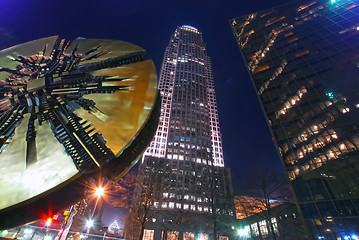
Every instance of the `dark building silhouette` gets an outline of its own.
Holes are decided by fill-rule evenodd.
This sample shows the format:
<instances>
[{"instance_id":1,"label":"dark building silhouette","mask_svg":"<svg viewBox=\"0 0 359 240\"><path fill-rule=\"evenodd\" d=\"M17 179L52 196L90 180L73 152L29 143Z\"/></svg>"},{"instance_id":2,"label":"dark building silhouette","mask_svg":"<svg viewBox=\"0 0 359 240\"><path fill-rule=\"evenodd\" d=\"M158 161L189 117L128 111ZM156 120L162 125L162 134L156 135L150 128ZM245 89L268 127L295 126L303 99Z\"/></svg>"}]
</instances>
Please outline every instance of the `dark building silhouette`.
<instances>
[{"instance_id":1,"label":"dark building silhouette","mask_svg":"<svg viewBox=\"0 0 359 240\"><path fill-rule=\"evenodd\" d=\"M359 231L359 108L359 24L359 12L358 1L336 0L306 2L305 4L290 4L237 18L230 21L237 42L241 50L270 128L279 154L289 179L299 207L313 239L358 239Z\"/></svg>"}]
</instances>

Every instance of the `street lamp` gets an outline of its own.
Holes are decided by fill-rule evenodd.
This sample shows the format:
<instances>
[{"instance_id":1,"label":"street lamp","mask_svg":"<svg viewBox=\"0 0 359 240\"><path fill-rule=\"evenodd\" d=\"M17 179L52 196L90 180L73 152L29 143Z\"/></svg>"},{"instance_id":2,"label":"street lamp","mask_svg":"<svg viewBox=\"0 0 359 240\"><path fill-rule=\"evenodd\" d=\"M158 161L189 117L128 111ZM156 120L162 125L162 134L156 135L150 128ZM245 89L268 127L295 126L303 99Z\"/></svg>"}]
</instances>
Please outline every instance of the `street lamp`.
<instances>
[{"instance_id":1,"label":"street lamp","mask_svg":"<svg viewBox=\"0 0 359 240\"><path fill-rule=\"evenodd\" d=\"M95 189L94 195L97 197L94 208L92 212L91 217L87 222L86 227L87 225L87 230L86 234L85 239L87 239L90 231L90 229L94 224L93 218L99 201L100 197L103 197L105 193L105 189L101 186L96 188Z\"/></svg>"},{"instance_id":2,"label":"street lamp","mask_svg":"<svg viewBox=\"0 0 359 240\"><path fill-rule=\"evenodd\" d=\"M244 238L248 237L249 231L249 229L247 228L243 228L245 229L239 229L238 231L238 235L243 238Z\"/></svg>"},{"instance_id":3,"label":"street lamp","mask_svg":"<svg viewBox=\"0 0 359 240\"><path fill-rule=\"evenodd\" d=\"M90 229L93 225L94 223L93 219L89 219L87 222L86 227L87 225L87 229L85 239L88 239L88 234L89 236Z\"/></svg>"},{"instance_id":4,"label":"street lamp","mask_svg":"<svg viewBox=\"0 0 359 240\"><path fill-rule=\"evenodd\" d=\"M95 212L99 201L100 197L103 197L105 193L105 189L102 187L97 187L95 190L94 194L97 198L95 203L94 210L93 210L91 218L93 218Z\"/></svg>"},{"instance_id":5,"label":"street lamp","mask_svg":"<svg viewBox=\"0 0 359 240\"><path fill-rule=\"evenodd\" d=\"M104 195L104 188L100 187L96 189L95 192L95 196L99 197L98 198Z\"/></svg>"},{"instance_id":6,"label":"street lamp","mask_svg":"<svg viewBox=\"0 0 359 240\"><path fill-rule=\"evenodd\" d=\"M93 220L91 219L90 218L87 222L86 227L87 225L88 229L92 227L93 225Z\"/></svg>"}]
</instances>

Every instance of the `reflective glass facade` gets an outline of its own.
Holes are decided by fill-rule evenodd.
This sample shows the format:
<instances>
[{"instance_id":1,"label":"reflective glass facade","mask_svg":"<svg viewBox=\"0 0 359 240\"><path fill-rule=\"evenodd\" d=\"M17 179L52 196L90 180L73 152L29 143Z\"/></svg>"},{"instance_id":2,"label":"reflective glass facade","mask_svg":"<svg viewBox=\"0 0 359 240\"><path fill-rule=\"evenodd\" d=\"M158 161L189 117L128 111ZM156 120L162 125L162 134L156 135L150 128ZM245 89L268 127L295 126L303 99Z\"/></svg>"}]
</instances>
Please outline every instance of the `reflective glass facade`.
<instances>
[{"instance_id":1,"label":"reflective glass facade","mask_svg":"<svg viewBox=\"0 0 359 240\"><path fill-rule=\"evenodd\" d=\"M291 4L241 17L231 20L232 29L250 73L257 93L261 103L283 164L289 178L303 216L313 238L318 239L358 239L359 231L359 61L359 1L335 0L308 2L304 4Z\"/></svg>"}]
</instances>

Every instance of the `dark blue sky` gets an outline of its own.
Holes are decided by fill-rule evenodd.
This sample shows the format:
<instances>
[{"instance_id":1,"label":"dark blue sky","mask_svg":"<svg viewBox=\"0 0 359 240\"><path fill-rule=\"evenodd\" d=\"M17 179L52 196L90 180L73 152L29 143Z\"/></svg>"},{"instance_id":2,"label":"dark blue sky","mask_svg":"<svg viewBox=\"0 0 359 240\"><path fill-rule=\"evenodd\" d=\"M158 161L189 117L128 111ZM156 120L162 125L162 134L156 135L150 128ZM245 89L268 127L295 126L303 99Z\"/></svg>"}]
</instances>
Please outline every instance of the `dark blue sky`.
<instances>
[{"instance_id":1,"label":"dark blue sky","mask_svg":"<svg viewBox=\"0 0 359 240\"><path fill-rule=\"evenodd\" d=\"M94 38L107 38L128 41L142 47L147 50L147 58L153 59L159 71L164 51L171 35L177 26L184 25L191 25L197 28L202 32L207 46L208 54L212 60L220 121L223 140L225 161L227 166L231 167L235 192L243 192L250 182L251 175L258 166L281 172L282 168L277 155L267 126L253 87L230 28L229 19L277 6L287 1L281 0L268 1L258 0L245 1L213 0L206 1L182 0L157 0L153 1L143 0L122 1L116 0L89 1L7 0L0 0L0 47L3 47L47 36L58 35L67 39L73 39L77 37Z\"/></svg>"}]
</instances>

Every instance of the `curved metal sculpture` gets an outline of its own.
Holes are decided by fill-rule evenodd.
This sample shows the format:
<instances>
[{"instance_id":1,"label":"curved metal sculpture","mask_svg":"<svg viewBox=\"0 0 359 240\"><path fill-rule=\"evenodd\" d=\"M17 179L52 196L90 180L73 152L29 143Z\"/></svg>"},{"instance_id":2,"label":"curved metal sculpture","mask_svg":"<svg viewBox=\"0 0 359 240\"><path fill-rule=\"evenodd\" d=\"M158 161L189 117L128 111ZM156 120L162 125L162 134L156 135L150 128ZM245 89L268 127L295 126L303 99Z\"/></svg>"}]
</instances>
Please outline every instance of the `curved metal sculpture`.
<instances>
[{"instance_id":1,"label":"curved metal sculpture","mask_svg":"<svg viewBox=\"0 0 359 240\"><path fill-rule=\"evenodd\" d=\"M157 127L160 105L155 67L151 60L144 61L145 52L142 48L123 41L96 39L77 39L70 42L54 36L28 42L0 51L0 207L0 229L17 226L37 219L45 212L56 212L80 197L84 189L79 180L101 173L114 180L119 178L133 166L152 138Z\"/></svg>"}]
</instances>

